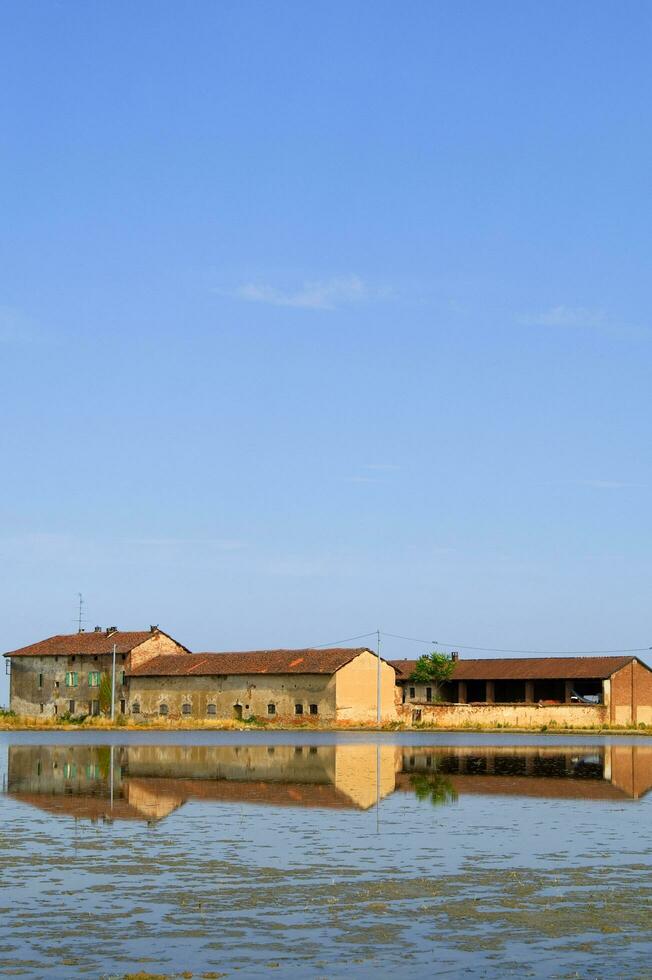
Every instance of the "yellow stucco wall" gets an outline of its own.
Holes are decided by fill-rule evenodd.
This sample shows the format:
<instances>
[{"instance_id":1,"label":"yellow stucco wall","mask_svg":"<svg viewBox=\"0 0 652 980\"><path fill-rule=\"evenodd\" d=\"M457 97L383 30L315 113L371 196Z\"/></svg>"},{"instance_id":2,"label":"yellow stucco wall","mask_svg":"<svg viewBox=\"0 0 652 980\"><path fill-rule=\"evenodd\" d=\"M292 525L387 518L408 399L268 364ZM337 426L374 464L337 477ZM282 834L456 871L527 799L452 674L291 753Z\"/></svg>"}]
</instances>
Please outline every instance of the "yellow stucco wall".
<instances>
[{"instance_id":1,"label":"yellow stucco wall","mask_svg":"<svg viewBox=\"0 0 652 980\"><path fill-rule=\"evenodd\" d=\"M336 716L338 721L375 721L377 716L377 657L369 651L363 651L352 661L339 669L335 675L336 695ZM395 669L385 662L381 660L381 715L383 721L393 720L395 716Z\"/></svg>"}]
</instances>

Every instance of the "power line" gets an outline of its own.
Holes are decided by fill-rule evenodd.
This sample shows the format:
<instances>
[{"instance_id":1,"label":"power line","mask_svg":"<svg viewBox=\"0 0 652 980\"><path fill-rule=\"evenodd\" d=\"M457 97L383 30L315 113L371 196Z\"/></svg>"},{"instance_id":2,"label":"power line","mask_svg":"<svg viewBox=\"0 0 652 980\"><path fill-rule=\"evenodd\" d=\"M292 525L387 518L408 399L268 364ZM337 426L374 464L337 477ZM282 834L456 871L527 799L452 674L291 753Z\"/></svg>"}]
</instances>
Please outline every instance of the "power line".
<instances>
[{"instance_id":1,"label":"power line","mask_svg":"<svg viewBox=\"0 0 652 980\"><path fill-rule=\"evenodd\" d=\"M335 647L341 644L352 642L359 639L368 638L373 636L377 636L377 631L373 631L368 633L355 636L346 639L342 639L326 643L306 647L306 649L317 649L329 647Z\"/></svg>"},{"instance_id":2,"label":"power line","mask_svg":"<svg viewBox=\"0 0 652 980\"><path fill-rule=\"evenodd\" d=\"M437 645L451 647L455 649L508 654L520 654L544 656L563 656L612 655L649 652L652 646L636 648L609 650L597 650L563 651L510 649L475 646L444 641L422 639L383 632L384 636L432 646Z\"/></svg>"}]
</instances>

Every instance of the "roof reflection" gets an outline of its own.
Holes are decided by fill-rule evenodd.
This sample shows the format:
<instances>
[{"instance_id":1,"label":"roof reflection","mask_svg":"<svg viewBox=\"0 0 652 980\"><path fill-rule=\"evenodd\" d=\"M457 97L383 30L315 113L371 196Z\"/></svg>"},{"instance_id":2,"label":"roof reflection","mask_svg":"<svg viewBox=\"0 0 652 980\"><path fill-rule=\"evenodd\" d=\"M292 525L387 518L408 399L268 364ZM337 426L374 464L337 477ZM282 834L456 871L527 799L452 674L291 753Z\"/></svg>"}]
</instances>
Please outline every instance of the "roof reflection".
<instances>
[{"instance_id":1,"label":"roof reflection","mask_svg":"<svg viewBox=\"0 0 652 980\"><path fill-rule=\"evenodd\" d=\"M367 809L396 791L412 793L419 799L436 804L452 803L466 794L507 795L604 801L641 798L652 787L652 746L563 746L411 747L369 744L325 745L174 746L164 745L111 746L45 745L9 746L7 793L15 799L55 815L96 820L142 820L152 823L162 820L189 801L299 807Z\"/></svg>"}]
</instances>

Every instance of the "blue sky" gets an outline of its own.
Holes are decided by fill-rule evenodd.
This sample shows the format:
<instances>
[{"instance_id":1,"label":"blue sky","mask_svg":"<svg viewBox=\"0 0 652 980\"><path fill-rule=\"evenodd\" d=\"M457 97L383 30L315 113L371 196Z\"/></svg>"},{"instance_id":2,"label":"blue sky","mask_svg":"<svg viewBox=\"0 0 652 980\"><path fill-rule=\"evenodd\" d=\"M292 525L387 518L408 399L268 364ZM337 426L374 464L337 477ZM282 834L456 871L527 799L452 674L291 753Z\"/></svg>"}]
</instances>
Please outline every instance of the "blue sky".
<instances>
[{"instance_id":1,"label":"blue sky","mask_svg":"<svg viewBox=\"0 0 652 980\"><path fill-rule=\"evenodd\" d=\"M652 324L649 284L651 150L649 93L652 10L643 2L316 2L20 2L1 11L0 401L1 407L0 555L5 573L0 608L4 650L74 626L76 593L86 597L88 622L137 628L155 621L196 650L323 643L375 629L467 645L564 650L650 646L650 380ZM395 641L386 652L406 656L421 648Z\"/></svg>"}]
</instances>

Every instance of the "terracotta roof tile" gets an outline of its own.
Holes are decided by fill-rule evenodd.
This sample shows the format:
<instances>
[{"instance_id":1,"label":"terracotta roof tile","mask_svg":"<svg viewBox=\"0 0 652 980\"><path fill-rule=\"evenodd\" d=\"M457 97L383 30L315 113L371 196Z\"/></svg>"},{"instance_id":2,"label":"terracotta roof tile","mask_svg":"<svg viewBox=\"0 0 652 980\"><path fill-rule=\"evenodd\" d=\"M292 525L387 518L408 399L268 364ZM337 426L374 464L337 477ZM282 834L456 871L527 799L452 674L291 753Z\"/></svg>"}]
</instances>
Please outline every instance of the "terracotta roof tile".
<instances>
[{"instance_id":1,"label":"terracotta roof tile","mask_svg":"<svg viewBox=\"0 0 652 980\"><path fill-rule=\"evenodd\" d=\"M629 656L587 656L585 657L547 657L484 659L460 659L456 664L451 680L535 680L558 679L605 679L636 658ZM415 667L417 660L391 660L397 672L397 680L404 681L409 678Z\"/></svg>"},{"instance_id":2,"label":"terracotta roof tile","mask_svg":"<svg viewBox=\"0 0 652 980\"><path fill-rule=\"evenodd\" d=\"M218 675L249 674L331 674L364 652L366 648L331 648L333 649L277 650L262 650L245 652L211 653L160 656L147 661L129 671L129 676Z\"/></svg>"},{"instance_id":3,"label":"terracotta roof tile","mask_svg":"<svg viewBox=\"0 0 652 980\"><path fill-rule=\"evenodd\" d=\"M33 656L80 655L111 654L115 643L117 653L127 653L160 631L142 631L86 632L53 636L30 645L5 653L5 657Z\"/></svg>"}]
</instances>

